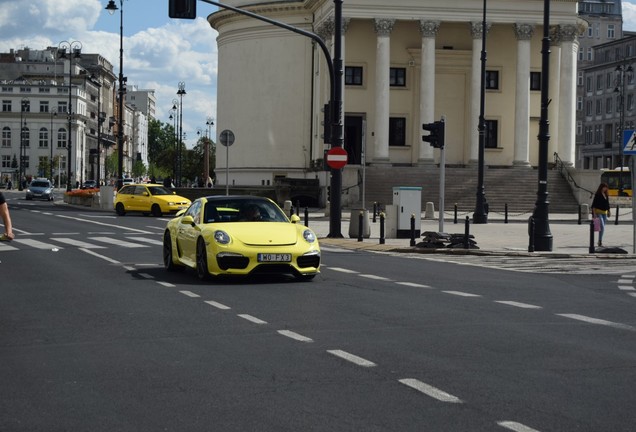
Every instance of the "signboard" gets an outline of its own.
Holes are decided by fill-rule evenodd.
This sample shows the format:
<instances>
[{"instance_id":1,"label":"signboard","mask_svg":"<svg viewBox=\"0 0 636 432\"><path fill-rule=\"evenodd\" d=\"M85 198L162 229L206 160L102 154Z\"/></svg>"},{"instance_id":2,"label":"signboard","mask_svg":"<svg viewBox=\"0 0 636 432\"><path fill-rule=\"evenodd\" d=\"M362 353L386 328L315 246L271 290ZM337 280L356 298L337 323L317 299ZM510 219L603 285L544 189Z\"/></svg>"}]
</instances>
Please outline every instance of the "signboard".
<instances>
[{"instance_id":1,"label":"signboard","mask_svg":"<svg viewBox=\"0 0 636 432\"><path fill-rule=\"evenodd\" d=\"M328 165L333 169L340 169L346 166L348 159L348 155L345 149L341 147L332 147L327 153L326 160Z\"/></svg>"},{"instance_id":2,"label":"signboard","mask_svg":"<svg viewBox=\"0 0 636 432\"><path fill-rule=\"evenodd\" d=\"M231 146L234 142L235 141L235 137L234 133L230 130L226 130L221 131L219 138L220 143L224 146L227 147Z\"/></svg>"},{"instance_id":3,"label":"signboard","mask_svg":"<svg viewBox=\"0 0 636 432\"><path fill-rule=\"evenodd\" d=\"M630 155L636 155L636 132L633 130L623 130L623 154Z\"/></svg>"}]
</instances>

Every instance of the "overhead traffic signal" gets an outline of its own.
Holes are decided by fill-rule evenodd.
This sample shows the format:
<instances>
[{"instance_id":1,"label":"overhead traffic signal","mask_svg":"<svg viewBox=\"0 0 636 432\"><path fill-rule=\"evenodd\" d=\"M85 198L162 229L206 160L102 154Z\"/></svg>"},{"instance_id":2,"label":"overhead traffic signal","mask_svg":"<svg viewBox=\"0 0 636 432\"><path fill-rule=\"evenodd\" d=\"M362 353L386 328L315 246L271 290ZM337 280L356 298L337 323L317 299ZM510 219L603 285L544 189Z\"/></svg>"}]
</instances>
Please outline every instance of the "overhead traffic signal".
<instances>
[{"instance_id":1,"label":"overhead traffic signal","mask_svg":"<svg viewBox=\"0 0 636 432\"><path fill-rule=\"evenodd\" d=\"M423 124L422 126L424 131L429 131L429 135L422 135L422 141L429 142L432 147L437 148L444 148L445 142L445 123L443 119L442 120L433 122L434 123Z\"/></svg>"},{"instance_id":2,"label":"overhead traffic signal","mask_svg":"<svg viewBox=\"0 0 636 432\"><path fill-rule=\"evenodd\" d=\"M186 19L196 19L196 0L169 0L169 18Z\"/></svg>"}]
</instances>

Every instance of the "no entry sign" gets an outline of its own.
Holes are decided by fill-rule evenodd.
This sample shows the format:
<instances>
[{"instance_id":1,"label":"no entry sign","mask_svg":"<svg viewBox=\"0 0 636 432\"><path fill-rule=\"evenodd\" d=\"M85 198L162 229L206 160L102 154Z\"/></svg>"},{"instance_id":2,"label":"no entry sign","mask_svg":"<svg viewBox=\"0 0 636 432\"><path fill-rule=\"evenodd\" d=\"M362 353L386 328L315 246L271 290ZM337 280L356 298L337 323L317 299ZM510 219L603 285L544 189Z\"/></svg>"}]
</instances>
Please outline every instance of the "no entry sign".
<instances>
[{"instance_id":1,"label":"no entry sign","mask_svg":"<svg viewBox=\"0 0 636 432\"><path fill-rule=\"evenodd\" d=\"M326 159L328 166L334 169L340 169L347 165L348 155L345 149L341 147L332 147L327 153Z\"/></svg>"}]
</instances>

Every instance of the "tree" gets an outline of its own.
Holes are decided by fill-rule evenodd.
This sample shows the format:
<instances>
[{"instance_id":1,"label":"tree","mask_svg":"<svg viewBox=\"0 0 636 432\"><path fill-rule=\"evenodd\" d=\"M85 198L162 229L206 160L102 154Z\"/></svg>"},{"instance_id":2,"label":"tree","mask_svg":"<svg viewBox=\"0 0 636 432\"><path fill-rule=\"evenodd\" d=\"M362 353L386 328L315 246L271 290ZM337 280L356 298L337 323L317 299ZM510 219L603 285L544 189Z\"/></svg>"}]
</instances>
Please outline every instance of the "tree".
<instances>
[{"instance_id":1,"label":"tree","mask_svg":"<svg viewBox=\"0 0 636 432\"><path fill-rule=\"evenodd\" d=\"M140 160L136 160L133 165L132 170L132 176L136 178L144 176L146 173L146 167L144 163Z\"/></svg>"},{"instance_id":2,"label":"tree","mask_svg":"<svg viewBox=\"0 0 636 432\"><path fill-rule=\"evenodd\" d=\"M174 127L168 124L155 119L149 120L148 131L148 157L150 168L150 174L155 176L160 173L161 176L172 175L174 168L176 140L176 136Z\"/></svg>"}]
</instances>

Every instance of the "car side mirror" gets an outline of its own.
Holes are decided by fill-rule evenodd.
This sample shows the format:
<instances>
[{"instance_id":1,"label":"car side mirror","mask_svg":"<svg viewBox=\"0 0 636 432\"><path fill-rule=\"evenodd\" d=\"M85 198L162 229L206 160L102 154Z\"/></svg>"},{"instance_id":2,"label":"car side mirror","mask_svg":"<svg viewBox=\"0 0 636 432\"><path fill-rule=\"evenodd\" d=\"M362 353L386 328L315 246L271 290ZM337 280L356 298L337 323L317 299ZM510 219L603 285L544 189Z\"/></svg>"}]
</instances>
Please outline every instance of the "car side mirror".
<instances>
[{"instance_id":1,"label":"car side mirror","mask_svg":"<svg viewBox=\"0 0 636 432\"><path fill-rule=\"evenodd\" d=\"M181 219L181 223L194 226L194 220L192 216L188 215L186 215Z\"/></svg>"},{"instance_id":2,"label":"car side mirror","mask_svg":"<svg viewBox=\"0 0 636 432\"><path fill-rule=\"evenodd\" d=\"M301 220L299 216L295 214L291 216L291 222L295 224L300 222Z\"/></svg>"},{"instance_id":3,"label":"car side mirror","mask_svg":"<svg viewBox=\"0 0 636 432\"><path fill-rule=\"evenodd\" d=\"M147 196L145 197L149 196L149 193L148 192L143 192L143 196Z\"/></svg>"}]
</instances>

